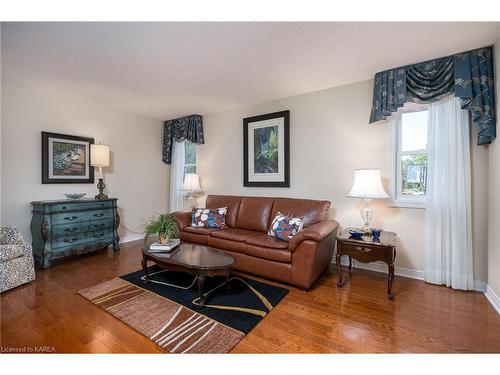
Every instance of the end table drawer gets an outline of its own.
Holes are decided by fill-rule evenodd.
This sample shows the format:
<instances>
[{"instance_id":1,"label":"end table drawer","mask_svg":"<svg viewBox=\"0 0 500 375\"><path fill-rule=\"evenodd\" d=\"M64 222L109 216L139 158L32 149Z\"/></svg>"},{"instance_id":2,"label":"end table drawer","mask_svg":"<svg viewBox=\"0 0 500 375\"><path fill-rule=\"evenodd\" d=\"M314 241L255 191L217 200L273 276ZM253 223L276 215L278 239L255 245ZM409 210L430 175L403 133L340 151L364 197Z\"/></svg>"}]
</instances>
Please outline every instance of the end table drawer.
<instances>
[{"instance_id":1,"label":"end table drawer","mask_svg":"<svg viewBox=\"0 0 500 375\"><path fill-rule=\"evenodd\" d=\"M355 259L362 262L385 261L389 260L388 250L384 247L365 245L367 244L360 244L342 243L342 254L351 256Z\"/></svg>"}]
</instances>

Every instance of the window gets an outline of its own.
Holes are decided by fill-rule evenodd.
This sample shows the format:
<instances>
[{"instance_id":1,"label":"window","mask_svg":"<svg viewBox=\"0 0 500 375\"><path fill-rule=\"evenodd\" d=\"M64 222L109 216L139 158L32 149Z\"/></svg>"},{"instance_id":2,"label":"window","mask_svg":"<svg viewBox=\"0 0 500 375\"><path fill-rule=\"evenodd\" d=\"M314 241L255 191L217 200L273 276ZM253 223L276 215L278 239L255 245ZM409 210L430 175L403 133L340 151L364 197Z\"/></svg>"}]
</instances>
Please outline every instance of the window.
<instances>
[{"instance_id":1,"label":"window","mask_svg":"<svg viewBox=\"0 0 500 375\"><path fill-rule=\"evenodd\" d=\"M197 167L197 161L196 144L192 143L188 141L185 141L185 160L184 175L188 173L196 173Z\"/></svg>"},{"instance_id":2,"label":"window","mask_svg":"<svg viewBox=\"0 0 500 375\"><path fill-rule=\"evenodd\" d=\"M423 208L425 204L427 185L427 141L428 111L425 105L412 105L400 112L395 114L392 122L393 150L393 164L392 168L394 177L392 180L392 194L394 206Z\"/></svg>"}]
</instances>

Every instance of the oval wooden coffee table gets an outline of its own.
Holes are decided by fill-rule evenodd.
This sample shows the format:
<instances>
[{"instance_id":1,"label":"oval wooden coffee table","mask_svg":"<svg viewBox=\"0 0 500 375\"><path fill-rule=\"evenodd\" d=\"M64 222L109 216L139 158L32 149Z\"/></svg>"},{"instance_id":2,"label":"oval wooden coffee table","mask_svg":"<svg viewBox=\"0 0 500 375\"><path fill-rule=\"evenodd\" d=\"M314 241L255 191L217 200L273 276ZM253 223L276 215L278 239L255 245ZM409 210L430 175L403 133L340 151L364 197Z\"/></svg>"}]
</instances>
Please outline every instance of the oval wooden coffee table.
<instances>
[{"instance_id":1,"label":"oval wooden coffee table","mask_svg":"<svg viewBox=\"0 0 500 375\"><path fill-rule=\"evenodd\" d=\"M197 281L199 293L199 303L200 307L205 307L204 286L205 277L210 276L221 275L226 276L226 282L229 280L235 261L233 257L221 251L205 246L187 243L182 243L170 254L151 252L146 249L142 249L142 265L145 275L144 284L149 283L149 274L147 266L147 261L152 261L163 269L190 273L197 277Z\"/></svg>"}]
</instances>

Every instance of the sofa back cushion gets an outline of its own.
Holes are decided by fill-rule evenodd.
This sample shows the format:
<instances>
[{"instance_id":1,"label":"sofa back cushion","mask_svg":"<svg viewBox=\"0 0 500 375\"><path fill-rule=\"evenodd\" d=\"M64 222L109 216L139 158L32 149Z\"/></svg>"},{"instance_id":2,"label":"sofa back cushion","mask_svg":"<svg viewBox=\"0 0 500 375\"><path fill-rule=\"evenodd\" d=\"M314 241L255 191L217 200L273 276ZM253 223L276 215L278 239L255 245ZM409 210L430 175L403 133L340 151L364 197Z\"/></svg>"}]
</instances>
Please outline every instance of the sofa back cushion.
<instances>
[{"instance_id":1,"label":"sofa back cushion","mask_svg":"<svg viewBox=\"0 0 500 375\"><path fill-rule=\"evenodd\" d=\"M273 218L280 212L288 216L295 217L304 217L304 227L317 223L328 219L330 206L330 201L301 199L285 198L276 198L272 209L271 216Z\"/></svg>"},{"instance_id":2,"label":"sofa back cushion","mask_svg":"<svg viewBox=\"0 0 500 375\"><path fill-rule=\"evenodd\" d=\"M225 224L231 227L236 227L236 220L240 204L242 198L238 196L216 195L208 195L205 204L206 208L213 209L223 207L227 207L227 211L225 219Z\"/></svg>"},{"instance_id":3,"label":"sofa back cushion","mask_svg":"<svg viewBox=\"0 0 500 375\"><path fill-rule=\"evenodd\" d=\"M267 233L270 221L271 213L274 201L274 198L260 197L243 197L241 201L240 208L237 216L236 225L237 228L259 231L260 232Z\"/></svg>"}]
</instances>

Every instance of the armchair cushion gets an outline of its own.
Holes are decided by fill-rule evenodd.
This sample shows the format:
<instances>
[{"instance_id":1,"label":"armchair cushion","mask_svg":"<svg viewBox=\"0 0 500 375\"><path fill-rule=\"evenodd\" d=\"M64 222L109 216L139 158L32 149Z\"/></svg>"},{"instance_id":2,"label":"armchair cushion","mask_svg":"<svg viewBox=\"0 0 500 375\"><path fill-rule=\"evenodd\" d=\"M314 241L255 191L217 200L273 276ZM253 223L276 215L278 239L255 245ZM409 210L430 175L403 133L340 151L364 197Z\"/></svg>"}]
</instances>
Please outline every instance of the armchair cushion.
<instances>
[{"instance_id":1,"label":"armchair cushion","mask_svg":"<svg viewBox=\"0 0 500 375\"><path fill-rule=\"evenodd\" d=\"M6 262L21 256L25 255L25 253L21 245L0 245L0 262Z\"/></svg>"},{"instance_id":2,"label":"armchair cushion","mask_svg":"<svg viewBox=\"0 0 500 375\"><path fill-rule=\"evenodd\" d=\"M332 232L337 229L339 225L337 221L333 220L326 220L312 225L304 229L298 233L290 240L289 245L289 250L291 251L295 249L301 242L305 240L309 240L320 241L328 236Z\"/></svg>"}]
</instances>

